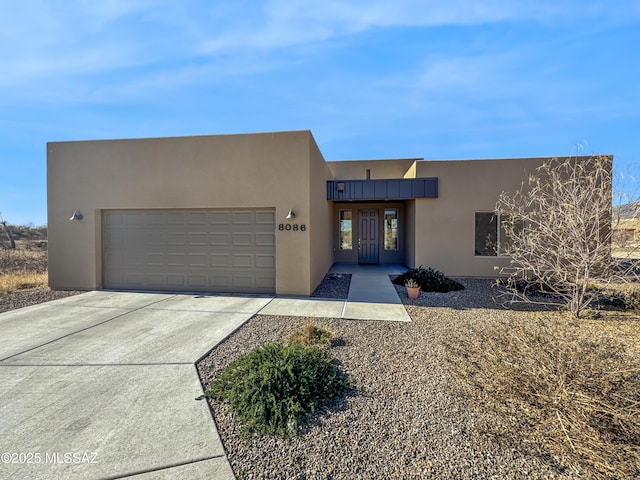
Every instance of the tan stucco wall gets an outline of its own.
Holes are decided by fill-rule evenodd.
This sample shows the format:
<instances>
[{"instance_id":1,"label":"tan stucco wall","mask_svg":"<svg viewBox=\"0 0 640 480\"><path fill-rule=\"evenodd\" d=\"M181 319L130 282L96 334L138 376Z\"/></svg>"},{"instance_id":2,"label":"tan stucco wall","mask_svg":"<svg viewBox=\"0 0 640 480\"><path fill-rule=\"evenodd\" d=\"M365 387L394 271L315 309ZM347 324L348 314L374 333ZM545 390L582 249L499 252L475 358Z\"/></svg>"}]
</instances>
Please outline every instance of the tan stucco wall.
<instances>
[{"instance_id":1,"label":"tan stucco wall","mask_svg":"<svg viewBox=\"0 0 640 480\"><path fill-rule=\"evenodd\" d=\"M417 266L415 262L416 256L416 223L415 219L416 215L416 200L410 200L405 202L404 229L404 262L408 267L413 268Z\"/></svg>"},{"instance_id":2,"label":"tan stucco wall","mask_svg":"<svg viewBox=\"0 0 640 480\"><path fill-rule=\"evenodd\" d=\"M435 199L416 199L415 204L415 265L431 266L451 276L494 277L499 273L494 267L508 266L509 259L504 257L487 257L475 256L474 240L475 236L475 212L493 212L499 196L503 191L514 193L546 158L528 158L522 159L431 161L417 162L417 177L438 177L439 196Z\"/></svg>"},{"instance_id":3,"label":"tan stucco wall","mask_svg":"<svg viewBox=\"0 0 640 480\"><path fill-rule=\"evenodd\" d=\"M329 167L336 180L355 180L366 179L366 170L370 170L371 179L382 179L403 178L407 172L418 159L392 159L390 160L362 160L334 161L328 162Z\"/></svg>"},{"instance_id":4,"label":"tan stucco wall","mask_svg":"<svg viewBox=\"0 0 640 480\"><path fill-rule=\"evenodd\" d=\"M320 224L318 235L326 225L322 205L312 207L310 192L310 150L315 143L309 131L255 134L49 143L47 147L48 216L49 238L49 284L54 289L96 289L102 286L101 257L101 209L272 207L276 212L276 224L284 222L290 208L294 208L297 223L308 223L307 232L281 232L276 227L276 294L308 295L318 276L318 272L327 262L327 254L314 261L313 274L309 254L316 229L311 223L312 217L318 217ZM76 208L85 216L82 222L69 222L69 218ZM319 199L317 191L313 196L314 203ZM319 169L316 157L314 171Z\"/></svg>"},{"instance_id":5,"label":"tan stucco wall","mask_svg":"<svg viewBox=\"0 0 640 480\"><path fill-rule=\"evenodd\" d=\"M311 212L309 234L310 242L308 251L310 266L310 293L318 286L333 263L332 237L333 233L332 202L327 200L326 181L334 178L315 141L311 137L310 148L310 171L309 200L311 207Z\"/></svg>"},{"instance_id":6,"label":"tan stucco wall","mask_svg":"<svg viewBox=\"0 0 640 480\"><path fill-rule=\"evenodd\" d=\"M474 256L475 212L493 211L501 191L516 191L545 158L449 161L428 161L413 159L326 162L309 131L252 134L49 143L47 147L48 217L49 239L49 285L55 289L98 289L102 287L102 210L114 209L275 208L276 219L276 293L283 295L310 295L334 261L337 237L337 215L340 205L326 200L326 181L332 179L354 180L365 179L368 168L372 179L438 177L439 197L387 203L361 203L363 207L383 209L396 203L404 224L401 228L404 262L409 266L423 265L436 268L448 275L488 277L497 275L496 267L507 266L508 258ZM289 222L306 225L306 231L278 230L277 224ZM69 218L77 208L85 216L82 222L70 222ZM290 221L285 218L291 208L297 217ZM338 261L357 261L349 256ZM354 209L361 208L356 204L345 204Z\"/></svg>"}]
</instances>

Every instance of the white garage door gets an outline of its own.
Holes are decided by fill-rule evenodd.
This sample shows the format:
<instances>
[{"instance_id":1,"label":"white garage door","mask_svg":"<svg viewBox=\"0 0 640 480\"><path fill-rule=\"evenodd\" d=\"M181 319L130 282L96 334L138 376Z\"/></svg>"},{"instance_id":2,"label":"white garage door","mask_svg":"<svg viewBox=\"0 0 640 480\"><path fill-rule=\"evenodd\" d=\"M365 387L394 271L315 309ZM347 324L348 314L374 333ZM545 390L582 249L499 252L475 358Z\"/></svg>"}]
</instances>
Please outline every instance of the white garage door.
<instances>
[{"instance_id":1,"label":"white garage door","mask_svg":"<svg viewBox=\"0 0 640 480\"><path fill-rule=\"evenodd\" d=\"M108 210L103 212L103 282L105 288L178 291L256 293L275 293L275 213L273 209L242 210L238 209L224 210Z\"/></svg>"}]
</instances>

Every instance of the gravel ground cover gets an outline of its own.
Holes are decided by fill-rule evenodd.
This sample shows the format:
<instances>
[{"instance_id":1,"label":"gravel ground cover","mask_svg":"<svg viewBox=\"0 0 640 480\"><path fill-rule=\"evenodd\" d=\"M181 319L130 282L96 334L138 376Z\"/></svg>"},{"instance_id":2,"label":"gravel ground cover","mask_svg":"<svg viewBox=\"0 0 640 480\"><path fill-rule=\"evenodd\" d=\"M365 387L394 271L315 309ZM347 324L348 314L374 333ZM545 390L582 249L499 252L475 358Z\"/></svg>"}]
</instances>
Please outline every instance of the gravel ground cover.
<instances>
[{"instance_id":1,"label":"gravel ground cover","mask_svg":"<svg viewBox=\"0 0 640 480\"><path fill-rule=\"evenodd\" d=\"M322 298L347 299L351 278L351 274L336 274L328 273L320 284L313 293L311 297Z\"/></svg>"},{"instance_id":2,"label":"gravel ground cover","mask_svg":"<svg viewBox=\"0 0 640 480\"><path fill-rule=\"evenodd\" d=\"M239 426L224 405L210 403L224 445L238 479L346 479L491 478L496 479L553 478L586 478L573 473L562 460L546 453L541 446L520 436L522 426L516 417L499 416L487 395L454 375L450 343L462 338L475 340L470 331L507 321L527 325L536 320L528 310L541 310L539 306L522 306L520 311L504 310L492 280L461 280L466 290L444 294L422 292L417 300L409 300L402 285L396 288L412 319L410 324L334 319L313 319L316 323L334 330L340 339L330 351L355 384L355 392L330 411L318 416L318 424L304 429L301 436L289 441L268 437L246 441L239 435ZM209 354L198 366L203 383L208 383L220 369L257 346L282 340L303 325L306 320L294 317L256 316ZM40 289L0 295L0 312L53 300L83 292ZM329 298L346 298L350 279L346 274L341 278L328 276L314 295ZM512 432L504 438L490 435L488 431Z\"/></svg>"},{"instance_id":3,"label":"gravel ground cover","mask_svg":"<svg viewBox=\"0 0 640 480\"><path fill-rule=\"evenodd\" d=\"M472 327L487 327L506 318L518 322L530 321L530 312L506 311L492 300L492 282L484 280L462 280L466 290L444 294L424 293L407 308L412 320L410 324L378 321L355 321L339 319L315 319L317 324L332 329L340 340L330 351L354 383L355 393L347 396L333 409L319 416L317 424L306 428L300 436L289 441L273 437L264 437L247 441L241 437L238 424L226 406L210 400L217 426L233 469L239 479L351 479L494 478L498 479L543 478L571 478L569 473L556 459L537 456L538 446L501 441L483 432L500 423L504 430L517 430L518 425L493 413L493 409L485 408L490 399L480 391L471 391L452 371L448 344L458 338L465 338ZM306 321L301 318L257 315L210 353L197 366L205 385L226 365L260 345L281 341ZM400 286L399 293L406 304L408 300Z\"/></svg>"}]
</instances>

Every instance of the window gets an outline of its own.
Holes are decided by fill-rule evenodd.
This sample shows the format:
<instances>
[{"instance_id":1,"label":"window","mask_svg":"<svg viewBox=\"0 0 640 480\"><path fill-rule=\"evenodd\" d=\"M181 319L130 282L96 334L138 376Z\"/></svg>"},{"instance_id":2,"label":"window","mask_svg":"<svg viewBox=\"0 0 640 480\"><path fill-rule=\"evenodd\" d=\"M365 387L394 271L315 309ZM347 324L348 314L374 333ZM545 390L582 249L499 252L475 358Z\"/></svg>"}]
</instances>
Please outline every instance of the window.
<instances>
[{"instance_id":1,"label":"window","mask_svg":"<svg viewBox=\"0 0 640 480\"><path fill-rule=\"evenodd\" d=\"M352 250L353 246L352 239L352 210L340 210L339 215L339 246L340 250Z\"/></svg>"},{"instance_id":2,"label":"window","mask_svg":"<svg viewBox=\"0 0 640 480\"><path fill-rule=\"evenodd\" d=\"M398 250L398 209L386 209L384 212L384 250Z\"/></svg>"},{"instance_id":3,"label":"window","mask_svg":"<svg viewBox=\"0 0 640 480\"><path fill-rule=\"evenodd\" d=\"M504 225L513 220L508 214L501 217L493 212L476 212L475 217L475 256L508 256L513 244L513 240L509 237ZM516 230L520 229L516 225Z\"/></svg>"}]
</instances>

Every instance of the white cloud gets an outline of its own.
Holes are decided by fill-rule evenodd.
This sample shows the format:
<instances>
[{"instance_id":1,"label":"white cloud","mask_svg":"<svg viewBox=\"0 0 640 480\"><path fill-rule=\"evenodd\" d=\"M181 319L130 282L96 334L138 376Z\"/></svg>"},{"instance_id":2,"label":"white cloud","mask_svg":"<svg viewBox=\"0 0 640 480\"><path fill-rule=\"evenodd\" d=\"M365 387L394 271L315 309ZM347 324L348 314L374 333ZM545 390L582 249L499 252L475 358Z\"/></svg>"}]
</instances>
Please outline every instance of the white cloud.
<instances>
[{"instance_id":1,"label":"white cloud","mask_svg":"<svg viewBox=\"0 0 640 480\"><path fill-rule=\"evenodd\" d=\"M330 38L354 34L375 28L396 27L425 27L487 24L506 21L528 21L559 24L566 22L595 21L625 21L640 18L640 4L634 1L626 1L613 4L596 0L579 1L523 0L516 2L505 0L451 0L447 2L436 0L329 0L314 3L307 0L269 0L262 8L250 10L240 3L236 10L225 9L226 13L233 12L231 22L223 17L201 45L201 51L212 54L229 51L239 51L249 48L269 49L322 41ZM240 20L235 24L234 18Z\"/></svg>"},{"instance_id":2,"label":"white cloud","mask_svg":"<svg viewBox=\"0 0 640 480\"><path fill-rule=\"evenodd\" d=\"M561 1L453 0L446 2L438 0L327 0L318 3L307 0L218 0L214 2L154 0L71 0L55 2L43 0L24 0L5 7L0 25L0 63L3 67L0 85L6 92L0 94L14 98L59 92L82 101L81 93L108 97L110 93L125 94L195 84L207 79L224 78L235 75L249 75L282 65L281 54L292 60L296 54L317 53L320 49L333 48L331 40L337 38L344 42L348 36L379 28L490 24L503 21L579 22L596 17L600 19L637 18L640 7L637 2L618 2L614 5L596 1ZM427 65L418 80L423 90L456 86L472 90L474 86L491 81L497 74L489 67L509 68L503 57L470 57L464 58L440 58ZM128 73L117 86L114 79L101 81L111 75L119 76L120 71Z\"/></svg>"},{"instance_id":3,"label":"white cloud","mask_svg":"<svg viewBox=\"0 0 640 480\"><path fill-rule=\"evenodd\" d=\"M519 11L508 3L492 0L480 3L469 0L459 0L445 4L437 1L411 0L399 0L392 2L377 0L361 1L327 0L323 2L310 2L306 0L270 0L262 9L249 13L241 5L235 13L243 20L237 25L226 23L220 32L214 28L209 39L201 45L202 52L213 53L241 50L247 48L269 49L322 41L330 38L354 34L370 29L381 27L454 25L484 23L504 20L514 16Z\"/></svg>"},{"instance_id":4,"label":"white cloud","mask_svg":"<svg viewBox=\"0 0 640 480\"><path fill-rule=\"evenodd\" d=\"M20 86L31 80L52 79L112 70L144 63L146 59L141 47L145 45L144 35L137 36L135 30L117 24L122 20L162 5L164 1L131 2L120 0L50 2L35 0L14 2L4 9L0 31L0 60L5 74L0 79L0 87Z\"/></svg>"}]
</instances>

